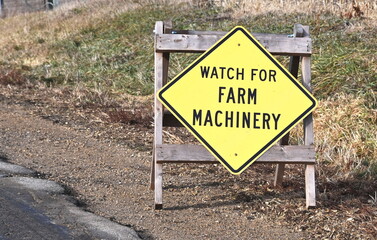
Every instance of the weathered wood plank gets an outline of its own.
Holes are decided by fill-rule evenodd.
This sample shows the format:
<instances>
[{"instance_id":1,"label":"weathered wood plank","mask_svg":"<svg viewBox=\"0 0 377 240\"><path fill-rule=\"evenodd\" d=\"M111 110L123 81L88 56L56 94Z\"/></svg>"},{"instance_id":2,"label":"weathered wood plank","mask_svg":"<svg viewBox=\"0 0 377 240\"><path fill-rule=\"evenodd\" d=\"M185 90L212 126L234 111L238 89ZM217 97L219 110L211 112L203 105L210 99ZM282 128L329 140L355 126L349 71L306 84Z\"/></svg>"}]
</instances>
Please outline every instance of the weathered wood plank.
<instances>
[{"instance_id":1,"label":"weathered wood plank","mask_svg":"<svg viewBox=\"0 0 377 240\"><path fill-rule=\"evenodd\" d=\"M305 183L306 203L306 207L308 208L312 208L316 207L316 197L315 178L315 165L309 165L307 164L305 168Z\"/></svg>"},{"instance_id":2,"label":"weathered wood plank","mask_svg":"<svg viewBox=\"0 0 377 240\"><path fill-rule=\"evenodd\" d=\"M159 79L161 76L163 81L163 85L167 83L168 75L168 69L169 65L170 53L167 52L162 54L162 65L163 69L162 70L162 77L160 72L159 71L158 76L156 71L156 75ZM155 166L156 162L155 161L155 145L153 148L153 156L151 170L151 184L150 188L151 190L155 190L155 170L156 172ZM172 27L172 21L168 21L163 23L163 33L171 33ZM158 124L154 125L158 127ZM158 116L156 119L159 120ZM160 55L157 56L160 58ZM162 140L162 136L161 134L161 138ZM157 132L154 133L157 134ZM161 30L156 30L159 31ZM157 82L156 80L155 83ZM162 127L161 130L162 132Z\"/></svg>"},{"instance_id":3,"label":"weathered wood plank","mask_svg":"<svg viewBox=\"0 0 377 240\"><path fill-rule=\"evenodd\" d=\"M204 52L218 41L224 35L200 35L178 34L156 34L155 43L155 50L158 52ZM311 55L311 47L312 43L310 38L290 38L285 35L277 35L261 34L255 36L256 38L270 53L278 55L295 55L306 56Z\"/></svg>"},{"instance_id":4,"label":"weathered wood plank","mask_svg":"<svg viewBox=\"0 0 377 240\"><path fill-rule=\"evenodd\" d=\"M222 37L229 32L223 31L205 31L187 30L177 30L173 29L172 32L172 34L194 35L218 35ZM258 39L259 38L268 37L272 39L281 37L291 38L292 36L293 35L280 34L262 33L251 33L254 37ZM302 28L302 25L301 24L297 24L300 25ZM303 30L304 29L299 30L302 32ZM297 37L301 37L303 36L299 36Z\"/></svg>"},{"instance_id":5,"label":"weathered wood plank","mask_svg":"<svg viewBox=\"0 0 377 240\"><path fill-rule=\"evenodd\" d=\"M163 182L162 175L163 175L162 168L162 164L157 162L157 152L156 146L162 143L162 125L163 111L163 107L161 103L157 98L157 92L162 88L164 79L167 74L163 71L167 69L163 64L167 62L162 53L155 52L155 85L154 114L154 121L155 119L154 128L154 179L155 209L162 209L162 180ZM157 21L155 27L155 33L163 33L163 21Z\"/></svg>"},{"instance_id":6,"label":"weathered wood plank","mask_svg":"<svg viewBox=\"0 0 377 240\"><path fill-rule=\"evenodd\" d=\"M306 208L314 208L316 205L316 197L315 174L315 165L306 165L305 170L305 180L306 202ZM314 143L314 139L313 122L312 112L304 120L304 144L311 147ZM311 80L310 57L302 57L302 65L303 85L311 92L311 85L310 87Z\"/></svg>"},{"instance_id":7,"label":"weathered wood plank","mask_svg":"<svg viewBox=\"0 0 377 240\"><path fill-rule=\"evenodd\" d=\"M162 144L156 146L156 155L158 163L218 163L218 160L206 149L201 145L172 144ZM260 157L255 163L286 163L297 164L301 163L308 164L315 164L315 155L314 146L274 146Z\"/></svg>"},{"instance_id":8,"label":"weathered wood plank","mask_svg":"<svg viewBox=\"0 0 377 240\"><path fill-rule=\"evenodd\" d=\"M312 208L316 207L316 196L315 173L315 165L306 165L305 170L305 180L306 202L306 208ZM303 84L308 91L311 92L311 59L308 55L302 58L302 78ZM312 146L314 143L313 119L312 114L309 114L304 120L304 144L307 146ZM304 26L304 36L309 37L310 35L308 26Z\"/></svg>"}]
</instances>

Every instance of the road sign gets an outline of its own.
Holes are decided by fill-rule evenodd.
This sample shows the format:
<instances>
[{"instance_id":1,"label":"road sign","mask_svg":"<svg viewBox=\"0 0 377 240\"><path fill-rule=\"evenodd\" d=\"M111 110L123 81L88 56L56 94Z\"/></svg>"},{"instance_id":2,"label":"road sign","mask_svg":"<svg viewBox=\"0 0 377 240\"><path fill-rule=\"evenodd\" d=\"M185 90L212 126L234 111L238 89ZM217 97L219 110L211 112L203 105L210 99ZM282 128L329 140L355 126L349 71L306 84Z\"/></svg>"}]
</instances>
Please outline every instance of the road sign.
<instances>
[{"instance_id":1,"label":"road sign","mask_svg":"<svg viewBox=\"0 0 377 240\"><path fill-rule=\"evenodd\" d=\"M158 99L174 114L213 155L233 174L239 174L243 171L315 108L317 104L315 98L243 27L236 27L227 34L161 89L158 93Z\"/></svg>"}]
</instances>

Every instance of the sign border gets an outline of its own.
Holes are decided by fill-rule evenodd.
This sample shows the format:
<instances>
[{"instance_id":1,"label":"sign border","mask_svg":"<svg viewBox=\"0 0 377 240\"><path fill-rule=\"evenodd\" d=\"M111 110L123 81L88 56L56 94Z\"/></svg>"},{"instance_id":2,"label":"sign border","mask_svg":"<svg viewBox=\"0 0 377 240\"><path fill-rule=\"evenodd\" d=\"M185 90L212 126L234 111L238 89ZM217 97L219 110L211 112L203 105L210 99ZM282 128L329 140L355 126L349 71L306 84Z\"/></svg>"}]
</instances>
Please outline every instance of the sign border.
<instances>
[{"instance_id":1,"label":"sign border","mask_svg":"<svg viewBox=\"0 0 377 240\"><path fill-rule=\"evenodd\" d=\"M317 105L317 101L306 88L295 79L288 70L281 65L244 27L240 26L236 26L210 48L206 51L185 69L163 87L158 91L158 98L173 114L185 127L189 129L208 150L232 173L237 175L241 173L271 147L277 141L294 127L298 122L306 117ZM196 66L204 59L220 46L238 31L240 31L246 35L252 43L256 46L279 68L310 100L312 104L308 109L301 114L284 129L258 151L254 154L242 165L237 169L232 168L226 160L203 138L166 100L163 95L168 89Z\"/></svg>"}]
</instances>

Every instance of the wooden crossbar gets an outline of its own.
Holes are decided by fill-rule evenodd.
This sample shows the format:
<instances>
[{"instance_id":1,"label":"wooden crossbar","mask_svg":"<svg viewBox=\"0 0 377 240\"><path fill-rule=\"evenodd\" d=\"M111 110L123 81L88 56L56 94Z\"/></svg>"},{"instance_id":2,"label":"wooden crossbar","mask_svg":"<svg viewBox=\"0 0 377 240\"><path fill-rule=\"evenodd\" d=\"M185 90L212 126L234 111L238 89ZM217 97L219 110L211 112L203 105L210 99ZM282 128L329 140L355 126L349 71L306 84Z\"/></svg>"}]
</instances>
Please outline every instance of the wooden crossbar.
<instances>
[{"instance_id":1,"label":"wooden crossbar","mask_svg":"<svg viewBox=\"0 0 377 240\"><path fill-rule=\"evenodd\" d=\"M209 35L199 34L155 34L155 50L158 52L204 52L222 38L224 34ZM266 34L254 34L253 36L271 53L276 55L303 56L311 55L311 38L295 38L290 35Z\"/></svg>"},{"instance_id":2,"label":"wooden crossbar","mask_svg":"<svg viewBox=\"0 0 377 240\"><path fill-rule=\"evenodd\" d=\"M154 137L153 156L151 168L151 188L155 193L155 209L162 209L162 178L163 176L162 165L172 163L219 163L207 149L201 145L175 144L163 144L163 138L162 129L167 126L178 127L184 126L155 98L154 105ZM182 30L173 30L171 22L165 22L157 21L155 27L155 96L157 96L157 92L167 83L170 53L181 52L194 52L192 53L204 52L226 34L226 32ZM282 181L285 168L285 164L305 164L305 180L306 202L307 208L316 207L315 187L315 150L313 144L314 137L313 130L313 118L311 113L303 120L304 134L304 145L297 146L289 145L289 133L284 136L280 141L279 145L274 146L267 151L259 158L254 162L261 164L277 164L275 178L274 186L280 185ZM275 55L283 55L290 56L289 72L297 79L300 62L302 70L302 81L305 88L310 91L311 73L311 66L312 42L309 33L309 28L295 23L293 35L253 33L253 36L269 51Z\"/></svg>"},{"instance_id":3,"label":"wooden crossbar","mask_svg":"<svg viewBox=\"0 0 377 240\"><path fill-rule=\"evenodd\" d=\"M156 146L157 163L220 163L204 146L200 145L176 144L163 144ZM290 145L286 146L273 146L265 153L259 158L254 163L266 163L275 164L279 163L294 164L315 164L315 153L314 146L296 145Z\"/></svg>"}]
</instances>

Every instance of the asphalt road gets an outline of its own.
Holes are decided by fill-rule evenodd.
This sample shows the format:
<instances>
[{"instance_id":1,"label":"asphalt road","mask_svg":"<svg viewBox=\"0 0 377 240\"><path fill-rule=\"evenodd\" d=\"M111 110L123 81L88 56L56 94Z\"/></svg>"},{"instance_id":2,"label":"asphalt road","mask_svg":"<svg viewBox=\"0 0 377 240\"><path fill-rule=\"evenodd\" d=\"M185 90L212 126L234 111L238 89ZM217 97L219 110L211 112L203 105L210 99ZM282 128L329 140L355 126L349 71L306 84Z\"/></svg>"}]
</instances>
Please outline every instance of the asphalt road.
<instances>
[{"instance_id":1,"label":"asphalt road","mask_svg":"<svg viewBox=\"0 0 377 240\"><path fill-rule=\"evenodd\" d=\"M28 169L5 162L0 160L0 240L17 240L52 239L56 240L77 239L83 240L90 239L140 239L134 230L88 212L84 211L75 205L75 200L71 197L65 194L64 188L58 184L54 182L33 177L36 173Z\"/></svg>"}]
</instances>

